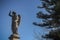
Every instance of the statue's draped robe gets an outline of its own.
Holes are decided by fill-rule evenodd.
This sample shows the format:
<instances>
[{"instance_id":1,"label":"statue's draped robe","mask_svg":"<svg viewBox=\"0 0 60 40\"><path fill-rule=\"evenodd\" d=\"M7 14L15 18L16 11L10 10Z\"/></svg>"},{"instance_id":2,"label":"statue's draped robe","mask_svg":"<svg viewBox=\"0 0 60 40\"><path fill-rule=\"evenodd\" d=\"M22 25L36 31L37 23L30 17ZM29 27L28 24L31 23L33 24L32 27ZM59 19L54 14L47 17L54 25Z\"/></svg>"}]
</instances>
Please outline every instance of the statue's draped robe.
<instances>
[{"instance_id":1,"label":"statue's draped robe","mask_svg":"<svg viewBox=\"0 0 60 40\"><path fill-rule=\"evenodd\" d=\"M13 16L12 19L12 32L17 34L17 30L20 23L20 16L16 15L18 16Z\"/></svg>"},{"instance_id":2,"label":"statue's draped robe","mask_svg":"<svg viewBox=\"0 0 60 40\"><path fill-rule=\"evenodd\" d=\"M15 20L17 19L17 16L12 16L12 29L11 27L13 34L16 33L17 33L16 22Z\"/></svg>"}]
</instances>

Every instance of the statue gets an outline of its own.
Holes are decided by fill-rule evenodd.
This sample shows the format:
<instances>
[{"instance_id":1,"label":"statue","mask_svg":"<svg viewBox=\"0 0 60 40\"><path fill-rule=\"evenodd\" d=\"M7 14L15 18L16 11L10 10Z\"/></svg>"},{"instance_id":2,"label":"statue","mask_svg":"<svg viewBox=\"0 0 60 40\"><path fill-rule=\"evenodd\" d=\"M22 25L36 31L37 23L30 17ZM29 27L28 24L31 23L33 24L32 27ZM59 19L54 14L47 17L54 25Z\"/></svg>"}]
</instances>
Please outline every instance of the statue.
<instances>
[{"instance_id":1,"label":"statue","mask_svg":"<svg viewBox=\"0 0 60 40\"><path fill-rule=\"evenodd\" d=\"M12 15L10 10L9 16L12 17L12 27L11 27L13 35L14 34L19 34L17 33L18 31L18 27L20 23L21 17L20 15L16 15L16 11L15 13L13 10Z\"/></svg>"}]
</instances>

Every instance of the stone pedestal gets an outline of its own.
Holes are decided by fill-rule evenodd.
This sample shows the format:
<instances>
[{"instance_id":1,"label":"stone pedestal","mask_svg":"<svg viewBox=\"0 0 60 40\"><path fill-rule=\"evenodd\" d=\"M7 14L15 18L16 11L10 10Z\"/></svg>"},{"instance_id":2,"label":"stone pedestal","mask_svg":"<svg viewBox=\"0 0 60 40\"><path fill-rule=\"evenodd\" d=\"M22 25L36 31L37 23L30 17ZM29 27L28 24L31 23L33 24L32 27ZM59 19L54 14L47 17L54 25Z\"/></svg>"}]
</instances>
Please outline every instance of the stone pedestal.
<instances>
[{"instance_id":1,"label":"stone pedestal","mask_svg":"<svg viewBox=\"0 0 60 40\"><path fill-rule=\"evenodd\" d=\"M12 34L9 38L9 40L19 40L20 38L18 34Z\"/></svg>"}]
</instances>

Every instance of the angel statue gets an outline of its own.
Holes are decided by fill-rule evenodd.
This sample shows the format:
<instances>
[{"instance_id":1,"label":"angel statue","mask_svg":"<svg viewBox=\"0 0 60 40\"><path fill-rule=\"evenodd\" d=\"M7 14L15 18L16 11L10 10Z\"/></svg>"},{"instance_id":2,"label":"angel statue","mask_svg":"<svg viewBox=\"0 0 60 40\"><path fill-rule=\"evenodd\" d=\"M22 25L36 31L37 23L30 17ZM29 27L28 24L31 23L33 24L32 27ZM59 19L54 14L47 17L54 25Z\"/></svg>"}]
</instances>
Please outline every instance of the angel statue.
<instances>
[{"instance_id":1,"label":"angel statue","mask_svg":"<svg viewBox=\"0 0 60 40\"><path fill-rule=\"evenodd\" d=\"M19 34L17 33L18 31L18 27L20 23L21 17L20 15L16 15L16 12L13 11L12 13L10 10L9 15L11 18L12 16L12 27L11 27L13 35L14 34Z\"/></svg>"}]
</instances>

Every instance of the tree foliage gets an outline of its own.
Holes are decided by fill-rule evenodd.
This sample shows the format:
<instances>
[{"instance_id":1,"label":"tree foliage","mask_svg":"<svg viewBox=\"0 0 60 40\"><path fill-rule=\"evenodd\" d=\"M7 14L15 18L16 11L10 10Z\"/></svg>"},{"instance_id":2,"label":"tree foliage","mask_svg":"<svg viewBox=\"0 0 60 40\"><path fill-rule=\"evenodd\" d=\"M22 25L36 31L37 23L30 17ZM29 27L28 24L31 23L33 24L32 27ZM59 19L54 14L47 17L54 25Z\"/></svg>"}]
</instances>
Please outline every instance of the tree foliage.
<instances>
[{"instance_id":1,"label":"tree foliage","mask_svg":"<svg viewBox=\"0 0 60 40\"><path fill-rule=\"evenodd\" d=\"M43 7L48 13L49 14L45 14L41 11L40 10L37 14L37 18L41 19L45 19L42 21L44 22L39 24L35 22L32 23L35 25L42 27L53 28L59 28L60 26L60 0L41 0L42 4L42 6L38 6L38 8L42 9ZM44 38L52 38L53 40L57 39L55 40L60 39L60 31L58 29L56 30L50 31L48 35L47 33Z\"/></svg>"}]
</instances>

